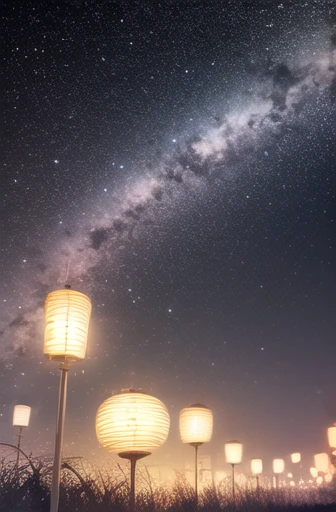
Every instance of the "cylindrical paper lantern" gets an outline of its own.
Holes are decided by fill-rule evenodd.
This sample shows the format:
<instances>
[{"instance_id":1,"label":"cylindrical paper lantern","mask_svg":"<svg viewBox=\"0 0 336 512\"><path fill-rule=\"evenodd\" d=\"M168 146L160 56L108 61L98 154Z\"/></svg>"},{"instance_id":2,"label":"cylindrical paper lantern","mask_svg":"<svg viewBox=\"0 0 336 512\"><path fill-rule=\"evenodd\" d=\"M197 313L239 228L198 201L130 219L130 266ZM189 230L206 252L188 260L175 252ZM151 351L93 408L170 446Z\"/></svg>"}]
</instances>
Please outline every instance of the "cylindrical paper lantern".
<instances>
[{"instance_id":1,"label":"cylindrical paper lantern","mask_svg":"<svg viewBox=\"0 0 336 512\"><path fill-rule=\"evenodd\" d=\"M87 343L88 329L91 311L91 302L87 296L79 292L72 290L68 287L63 289L52 292L48 295L45 304L45 309L46 325L45 330L44 353L48 355L50 359L62 361L66 360L70 362L83 359L85 358Z\"/></svg>"},{"instance_id":2,"label":"cylindrical paper lantern","mask_svg":"<svg viewBox=\"0 0 336 512\"><path fill-rule=\"evenodd\" d=\"M243 446L240 442L236 441L231 441L225 444L225 450L226 462L230 464L238 464L241 462L242 458L242 454Z\"/></svg>"},{"instance_id":3,"label":"cylindrical paper lantern","mask_svg":"<svg viewBox=\"0 0 336 512\"><path fill-rule=\"evenodd\" d=\"M254 458L255 459L251 459L251 471L253 475L259 475L262 473L263 469L263 464L262 459Z\"/></svg>"},{"instance_id":4,"label":"cylindrical paper lantern","mask_svg":"<svg viewBox=\"0 0 336 512\"><path fill-rule=\"evenodd\" d=\"M329 427L328 430L328 438L329 446L332 448L336 448L336 426L332 427Z\"/></svg>"},{"instance_id":5,"label":"cylindrical paper lantern","mask_svg":"<svg viewBox=\"0 0 336 512\"><path fill-rule=\"evenodd\" d=\"M329 457L327 453L318 453L320 454L316 454L314 457L315 466L318 472L328 473L329 467Z\"/></svg>"},{"instance_id":6,"label":"cylindrical paper lantern","mask_svg":"<svg viewBox=\"0 0 336 512\"><path fill-rule=\"evenodd\" d=\"M22 405L17 405L14 407L13 420L13 426L22 427L28 427L30 418L31 408L30 406Z\"/></svg>"},{"instance_id":7,"label":"cylindrical paper lantern","mask_svg":"<svg viewBox=\"0 0 336 512\"><path fill-rule=\"evenodd\" d=\"M273 462L273 471L275 474L279 474L283 473L285 465L284 464L284 460L282 459L274 459Z\"/></svg>"},{"instance_id":8,"label":"cylindrical paper lantern","mask_svg":"<svg viewBox=\"0 0 336 512\"><path fill-rule=\"evenodd\" d=\"M96 432L99 442L108 450L116 453L120 455L135 454L141 454L148 455L162 445L166 440L169 432L170 418L167 410L164 404L158 399L142 392L134 390L123 390L121 393L113 396L104 401L99 408L96 417Z\"/></svg>"},{"instance_id":9,"label":"cylindrical paper lantern","mask_svg":"<svg viewBox=\"0 0 336 512\"><path fill-rule=\"evenodd\" d=\"M211 410L203 404L195 404L181 410L179 420L180 436L183 443L192 444L194 443L199 444L209 442L212 436L213 422L213 416Z\"/></svg>"},{"instance_id":10,"label":"cylindrical paper lantern","mask_svg":"<svg viewBox=\"0 0 336 512\"><path fill-rule=\"evenodd\" d=\"M301 460L301 454L299 453L292 453L291 455L291 459L292 463L299 463Z\"/></svg>"}]
</instances>

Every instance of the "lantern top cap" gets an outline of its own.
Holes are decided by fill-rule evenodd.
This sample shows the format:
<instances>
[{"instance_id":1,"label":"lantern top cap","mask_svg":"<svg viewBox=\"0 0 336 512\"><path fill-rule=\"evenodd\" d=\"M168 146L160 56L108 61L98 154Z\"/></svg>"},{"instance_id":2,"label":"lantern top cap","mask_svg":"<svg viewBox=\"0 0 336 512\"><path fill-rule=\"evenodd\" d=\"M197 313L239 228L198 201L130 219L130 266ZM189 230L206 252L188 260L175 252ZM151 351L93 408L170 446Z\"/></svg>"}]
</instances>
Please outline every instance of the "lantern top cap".
<instances>
[{"instance_id":1,"label":"lantern top cap","mask_svg":"<svg viewBox=\"0 0 336 512\"><path fill-rule=\"evenodd\" d=\"M232 443L242 444L240 441L236 440L230 440L232 441L228 441L228 442L224 444L234 444Z\"/></svg>"},{"instance_id":2,"label":"lantern top cap","mask_svg":"<svg viewBox=\"0 0 336 512\"><path fill-rule=\"evenodd\" d=\"M65 284L64 287L65 288L67 289L71 289L71 285L69 284Z\"/></svg>"},{"instance_id":3,"label":"lantern top cap","mask_svg":"<svg viewBox=\"0 0 336 512\"><path fill-rule=\"evenodd\" d=\"M194 407L207 409L210 410L209 407L205 406L204 404L196 403L197 404L193 404L188 407L189 408L194 408Z\"/></svg>"},{"instance_id":4,"label":"lantern top cap","mask_svg":"<svg viewBox=\"0 0 336 512\"><path fill-rule=\"evenodd\" d=\"M148 394L141 389L127 388L123 388L125 389L121 389L119 393L116 394L119 394L135 393L144 394Z\"/></svg>"}]
</instances>

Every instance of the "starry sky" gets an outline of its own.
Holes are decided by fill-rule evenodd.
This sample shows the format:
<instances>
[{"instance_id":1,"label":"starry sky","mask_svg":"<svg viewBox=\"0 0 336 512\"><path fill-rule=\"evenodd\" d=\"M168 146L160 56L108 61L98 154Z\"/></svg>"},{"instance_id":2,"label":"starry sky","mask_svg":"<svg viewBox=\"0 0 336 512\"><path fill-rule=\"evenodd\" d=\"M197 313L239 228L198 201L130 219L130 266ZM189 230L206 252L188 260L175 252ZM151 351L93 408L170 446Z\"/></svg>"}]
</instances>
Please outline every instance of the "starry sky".
<instances>
[{"instance_id":1,"label":"starry sky","mask_svg":"<svg viewBox=\"0 0 336 512\"><path fill-rule=\"evenodd\" d=\"M31 426L24 432L23 449L44 456L53 452L59 378L57 366L43 357L43 304L48 293L68 283L91 298L93 305L87 359L72 366L69 378L64 453L96 459L102 451L95 436L95 414L102 401L122 388L137 387L163 400L172 416L168 442L151 460L173 466L192 455L189 447L181 447L178 430L178 411L193 403L204 403L214 411L214 432L211 444L201 449L220 465L224 463L223 443L235 437L244 443L246 468L250 457L285 457L294 450L304 453L306 470L312 465L313 454L326 449L325 429L336 419L335 384L335 306L336 37L336 3L330 0L284 1L259 0L55 1L6 2L3 11L3 105L1 193L1 284L0 420L1 442L16 442L11 424L13 405L21 403L32 406Z\"/></svg>"}]
</instances>

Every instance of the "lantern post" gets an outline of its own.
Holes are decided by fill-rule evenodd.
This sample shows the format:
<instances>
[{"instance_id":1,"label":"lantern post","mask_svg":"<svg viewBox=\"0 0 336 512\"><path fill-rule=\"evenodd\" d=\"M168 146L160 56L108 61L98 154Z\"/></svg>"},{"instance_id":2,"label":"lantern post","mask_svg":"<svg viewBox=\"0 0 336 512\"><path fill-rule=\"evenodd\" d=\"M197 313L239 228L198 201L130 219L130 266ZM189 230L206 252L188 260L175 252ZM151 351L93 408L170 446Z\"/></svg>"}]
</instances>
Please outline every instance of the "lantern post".
<instances>
[{"instance_id":1,"label":"lantern post","mask_svg":"<svg viewBox=\"0 0 336 512\"><path fill-rule=\"evenodd\" d=\"M238 441L233 440L225 444L225 448L226 462L232 465L232 494L234 500L235 498L235 465L240 464L242 459L242 455L243 445Z\"/></svg>"},{"instance_id":2,"label":"lantern post","mask_svg":"<svg viewBox=\"0 0 336 512\"><path fill-rule=\"evenodd\" d=\"M16 468L18 468L19 464L20 450L22 434L23 427L28 427L30 418L31 411L31 407L24 405L17 405L14 407L13 418L13 426L18 428L18 434L17 453Z\"/></svg>"},{"instance_id":3,"label":"lantern post","mask_svg":"<svg viewBox=\"0 0 336 512\"><path fill-rule=\"evenodd\" d=\"M273 462L273 470L275 477L275 486L277 490L279 487L279 475L283 473L285 467L283 459L274 459Z\"/></svg>"},{"instance_id":4,"label":"lantern post","mask_svg":"<svg viewBox=\"0 0 336 512\"><path fill-rule=\"evenodd\" d=\"M198 505L198 448L203 444L210 441L212 436L213 422L213 418L212 411L207 406L200 404L194 404L189 407L182 409L180 413L179 422L180 436L183 443L188 444L195 449L195 472L194 476L195 480L195 494L196 508Z\"/></svg>"},{"instance_id":5,"label":"lantern post","mask_svg":"<svg viewBox=\"0 0 336 512\"><path fill-rule=\"evenodd\" d=\"M252 474L256 477L256 485L258 492L259 490L259 477L262 473L263 469L263 463L262 459L254 458L255 459L251 459L251 470Z\"/></svg>"},{"instance_id":6,"label":"lantern post","mask_svg":"<svg viewBox=\"0 0 336 512\"><path fill-rule=\"evenodd\" d=\"M135 478L136 464L138 460L149 455L166 441L169 432L170 418L166 407L159 399L133 389L126 389L104 401L98 409L96 417L96 434L99 441L107 450L116 453L122 458L129 459L131 468L130 505L131 512L135 512Z\"/></svg>"},{"instance_id":7,"label":"lantern post","mask_svg":"<svg viewBox=\"0 0 336 512\"><path fill-rule=\"evenodd\" d=\"M61 462L63 441L64 423L66 407L67 379L70 363L84 359L86 354L88 331L91 309L91 302L87 296L79 292L72 290L67 284L64 289L51 292L47 297L45 305L45 314L46 322L44 344L44 352L50 360L61 362L58 367L61 371L56 431L55 446L51 489L50 512L58 512Z\"/></svg>"}]
</instances>

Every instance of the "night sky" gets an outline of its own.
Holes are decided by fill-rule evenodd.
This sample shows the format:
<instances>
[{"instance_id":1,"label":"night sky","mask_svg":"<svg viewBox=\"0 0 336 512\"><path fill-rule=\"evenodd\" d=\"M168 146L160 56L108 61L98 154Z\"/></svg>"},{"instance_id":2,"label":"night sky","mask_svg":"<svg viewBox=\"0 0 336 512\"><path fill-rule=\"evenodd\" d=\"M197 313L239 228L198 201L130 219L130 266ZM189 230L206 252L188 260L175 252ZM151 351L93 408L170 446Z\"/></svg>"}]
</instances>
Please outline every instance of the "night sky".
<instances>
[{"instance_id":1,"label":"night sky","mask_svg":"<svg viewBox=\"0 0 336 512\"><path fill-rule=\"evenodd\" d=\"M31 424L24 434L22 449L37 456L52 454L59 384L57 365L43 357L43 304L48 293L67 284L91 297L93 307L87 359L72 366L69 378L64 453L96 459L102 451L95 436L95 414L100 404L112 393L128 387L140 388L164 401L171 415L171 429L167 444L147 461L175 466L192 455L191 448L180 446L178 427L178 411L192 403L204 403L214 411L214 435L210 444L200 449L224 464L223 443L233 438L245 443L245 468L250 457L286 457L293 451L303 452L306 470L313 465L313 454L327 449L325 429L336 421L335 268L336 259L335 182L336 160L336 2L327 0L263 1L242 0L72 1L5 2L3 10L3 104L1 192L1 274L0 441L15 442L12 420L13 407L17 402L32 406Z\"/></svg>"}]
</instances>

